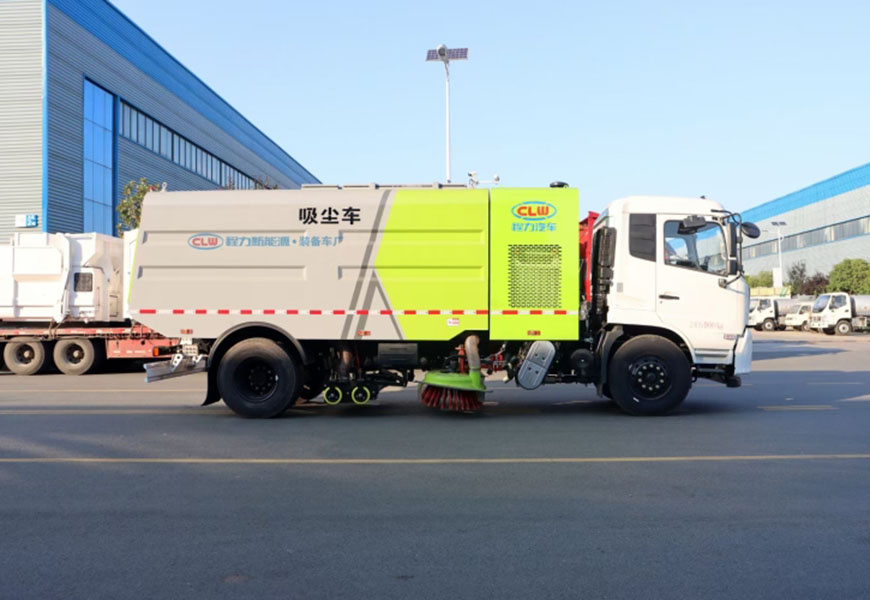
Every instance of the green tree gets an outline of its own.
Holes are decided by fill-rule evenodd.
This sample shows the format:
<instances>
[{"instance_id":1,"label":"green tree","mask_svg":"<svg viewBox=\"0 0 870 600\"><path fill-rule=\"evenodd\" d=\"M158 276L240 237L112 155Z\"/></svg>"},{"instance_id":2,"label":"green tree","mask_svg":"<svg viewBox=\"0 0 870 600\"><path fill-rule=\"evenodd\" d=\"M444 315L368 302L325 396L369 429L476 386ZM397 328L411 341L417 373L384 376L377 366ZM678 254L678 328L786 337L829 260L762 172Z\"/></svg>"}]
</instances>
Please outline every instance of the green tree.
<instances>
[{"instance_id":1,"label":"green tree","mask_svg":"<svg viewBox=\"0 0 870 600\"><path fill-rule=\"evenodd\" d=\"M817 295L826 291L829 283L828 276L818 271L813 276L808 277L801 289L795 293L806 295Z\"/></svg>"},{"instance_id":2,"label":"green tree","mask_svg":"<svg viewBox=\"0 0 870 600\"><path fill-rule=\"evenodd\" d=\"M852 294L870 294L870 263L863 259L847 259L835 265L830 273L828 291L840 291Z\"/></svg>"},{"instance_id":3,"label":"green tree","mask_svg":"<svg viewBox=\"0 0 870 600\"><path fill-rule=\"evenodd\" d=\"M149 192L158 190L159 186L150 183L143 177L137 182L133 180L129 181L124 188L122 197L118 204L117 210L118 214L118 224L117 228L119 235L125 231L134 229L138 227L141 219L142 202L145 195Z\"/></svg>"},{"instance_id":4,"label":"green tree","mask_svg":"<svg viewBox=\"0 0 870 600\"><path fill-rule=\"evenodd\" d=\"M803 294L803 288L805 285L807 280L806 265L805 261L799 261L790 265L787 272L787 282L791 287L794 293Z\"/></svg>"},{"instance_id":5,"label":"green tree","mask_svg":"<svg viewBox=\"0 0 870 600\"><path fill-rule=\"evenodd\" d=\"M764 271L754 275L750 275L745 278L750 288L769 287L773 287L773 278L772 271Z\"/></svg>"}]
</instances>

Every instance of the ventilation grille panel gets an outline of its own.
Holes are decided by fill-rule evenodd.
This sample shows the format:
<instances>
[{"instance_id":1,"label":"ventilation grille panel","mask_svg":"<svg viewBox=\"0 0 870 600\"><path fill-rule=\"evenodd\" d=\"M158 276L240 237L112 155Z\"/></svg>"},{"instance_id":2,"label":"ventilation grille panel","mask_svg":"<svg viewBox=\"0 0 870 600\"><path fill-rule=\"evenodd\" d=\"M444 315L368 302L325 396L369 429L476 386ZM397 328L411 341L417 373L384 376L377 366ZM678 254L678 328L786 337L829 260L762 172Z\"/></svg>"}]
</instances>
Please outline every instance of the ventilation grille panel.
<instances>
[{"instance_id":1,"label":"ventilation grille panel","mask_svg":"<svg viewBox=\"0 0 870 600\"><path fill-rule=\"evenodd\" d=\"M510 308L557 308L561 306L561 249L560 245L508 245L508 300Z\"/></svg>"}]
</instances>

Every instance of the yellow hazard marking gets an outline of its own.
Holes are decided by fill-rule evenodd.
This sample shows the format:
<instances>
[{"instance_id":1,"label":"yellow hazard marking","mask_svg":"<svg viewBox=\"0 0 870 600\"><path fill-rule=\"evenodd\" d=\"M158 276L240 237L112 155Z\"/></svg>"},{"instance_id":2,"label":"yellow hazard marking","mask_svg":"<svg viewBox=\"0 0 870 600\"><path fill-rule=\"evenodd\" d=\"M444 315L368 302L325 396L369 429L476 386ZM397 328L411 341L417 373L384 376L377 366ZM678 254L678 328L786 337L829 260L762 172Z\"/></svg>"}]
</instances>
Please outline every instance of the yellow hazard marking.
<instances>
[{"instance_id":1,"label":"yellow hazard marking","mask_svg":"<svg viewBox=\"0 0 870 600\"><path fill-rule=\"evenodd\" d=\"M765 411L814 411L835 410L839 409L830 405L791 405L789 406L760 406L760 408Z\"/></svg>"},{"instance_id":2,"label":"yellow hazard marking","mask_svg":"<svg viewBox=\"0 0 870 600\"><path fill-rule=\"evenodd\" d=\"M843 399L839 401L841 402L870 402L870 395L864 395L862 396L858 396L858 397Z\"/></svg>"},{"instance_id":3,"label":"yellow hazard marking","mask_svg":"<svg viewBox=\"0 0 870 600\"><path fill-rule=\"evenodd\" d=\"M785 454L781 455L723 455L628 457L579 457L547 458L543 457L517 458L323 458L193 458L125 457L117 458L95 457L30 457L0 458L0 464L28 463L33 464L200 464L287 465L420 465L485 464L571 464L704 462L773 461L833 460L870 460L870 454Z\"/></svg>"}]
</instances>

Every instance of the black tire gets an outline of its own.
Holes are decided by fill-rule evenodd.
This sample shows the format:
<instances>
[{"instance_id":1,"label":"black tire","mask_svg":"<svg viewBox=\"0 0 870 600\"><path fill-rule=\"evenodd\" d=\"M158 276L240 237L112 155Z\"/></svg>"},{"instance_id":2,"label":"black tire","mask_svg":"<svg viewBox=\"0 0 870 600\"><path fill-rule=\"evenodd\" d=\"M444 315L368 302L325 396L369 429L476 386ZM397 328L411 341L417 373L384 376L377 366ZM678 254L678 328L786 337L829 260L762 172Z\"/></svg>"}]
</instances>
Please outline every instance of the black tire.
<instances>
[{"instance_id":1,"label":"black tire","mask_svg":"<svg viewBox=\"0 0 870 600\"><path fill-rule=\"evenodd\" d=\"M853 330L852 326L850 322L845 320L840 320L837 324L835 328L835 333L838 335L850 335Z\"/></svg>"},{"instance_id":2,"label":"black tire","mask_svg":"<svg viewBox=\"0 0 870 600\"><path fill-rule=\"evenodd\" d=\"M91 340L84 338L70 338L57 340L52 355L56 367L64 374L78 376L90 372L97 362L97 352Z\"/></svg>"},{"instance_id":3,"label":"black tire","mask_svg":"<svg viewBox=\"0 0 870 600\"><path fill-rule=\"evenodd\" d=\"M835 331L834 328L826 328L822 330L825 334L830 336L835 335Z\"/></svg>"},{"instance_id":4,"label":"black tire","mask_svg":"<svg viewBox=\"0 0 870 600\"><path fill-rule=\"evenodd\" d=\"M28 376L33 375L38 373L46 367L46 357L45 346L39 340L16 339L5 344L3 351L3 359L6 366L11 372L17 375Z\"/></svg>"},{"instance_id":5,"label":"black tire","mask_svg":"<svg viewBox=\"0 0 870 600\"><path fill-rule=\"evenodd\" d=\"M810 332L812 331L808 321L807 321L802 324L800 329L804 332Z\"/></svg>"},{"instance_id":6,"label":"black tire","mask_svg":"<svg viewBox=\"0 0 870 600\"><path fill-rule=\"evenodd\" d=\"M256 418L272 418L282 413L298 398L301 385L300 370L296 360L275 342L265 338L251 338L240 342L231 347L223 357L218 367L217 380L219 391L226 405L238 415Z\"/></svg>"},{"instance_id":7,"label":"black tire","mask_svg":"<svg viewBox=\"0 0 870 600\"><path fill-rule=\"evenodd\" d=\"M641 335L631 339L618 348L609 365L608 380L613 399L622 410L630 414L648 416L665 414L673 410L683 402L691 386L691 366L685 355L676 344L665 338L653 335Z\"/></svg>"},{"instance_id":8,"label":"black tire","mask_svg":"<svg viewBox=\"0 0 870 600\"><path fill-rule=\"evenodd\" d=\"M767 319L762 323L761 328L765 331L770 332L776 330L776 323L771 319Z\"/></svg>"}]
</instances>

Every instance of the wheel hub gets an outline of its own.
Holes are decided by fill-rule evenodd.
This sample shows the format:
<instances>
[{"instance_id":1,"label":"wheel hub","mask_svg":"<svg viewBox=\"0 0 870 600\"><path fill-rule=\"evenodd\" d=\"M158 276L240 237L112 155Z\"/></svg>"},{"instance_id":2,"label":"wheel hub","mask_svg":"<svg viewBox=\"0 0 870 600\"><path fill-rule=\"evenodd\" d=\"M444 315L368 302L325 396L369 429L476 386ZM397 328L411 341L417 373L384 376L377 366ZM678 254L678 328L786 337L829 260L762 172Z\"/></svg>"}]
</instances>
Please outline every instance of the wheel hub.
<instances>
[{"instance_id":1,"label":"wheel hub","mask_svg":"<svg viewBox=\"0 0 870 600\"><path fill-rule=\"evenodd\" d=\"M29 346L23 346L18 349L17 353L17 358L19 362L24 363L30 363L34 358L34 353L33 349Z\"/></svg>"},{"instance_id":2,"label":"wheel hub","mask_svg":"<svg viewBox=\"0 0 870 600\"><path fill-rule=\"evenodd\" d=\"M654 400L662 397L670 390L671 386L670 374L666 364L657 357L643 357L632 363L629 369L631 388L636 399L645 400Z\"/></svg>"},{"instance_id":3,"label":"wheel hub","mask_svg":"<svg viewBox=\"0 0 870 600\"><path fill-rule=\"evenodd\" d=\"M242 364L239 369L237 375L246 390L251 401L263 401L276 389L278 380L276 372L270 365L263 361L259 360L249 360Z\"/></svg>"}]
</instances>

